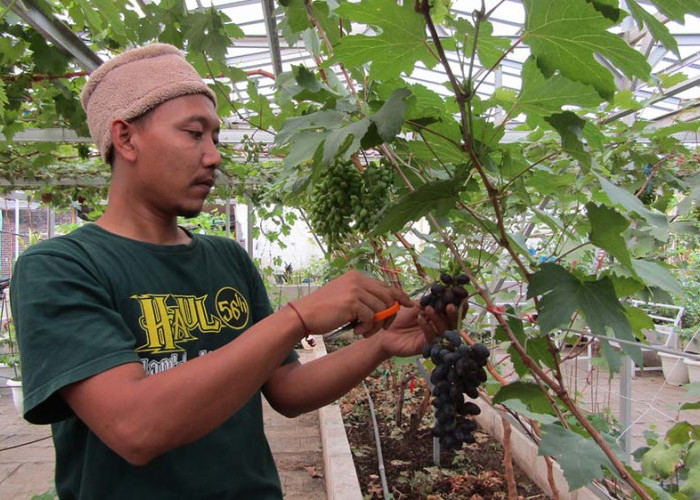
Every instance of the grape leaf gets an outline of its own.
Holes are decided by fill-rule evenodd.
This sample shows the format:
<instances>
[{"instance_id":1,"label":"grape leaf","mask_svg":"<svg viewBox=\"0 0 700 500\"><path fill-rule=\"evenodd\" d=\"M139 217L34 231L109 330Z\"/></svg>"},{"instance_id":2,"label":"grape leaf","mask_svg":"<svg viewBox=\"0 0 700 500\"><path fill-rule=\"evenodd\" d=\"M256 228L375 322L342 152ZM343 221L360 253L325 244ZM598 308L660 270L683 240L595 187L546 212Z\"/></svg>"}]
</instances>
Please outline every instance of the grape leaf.
<instances>
[{"instance_id":1,"label":"grape leaf","mask_svg":"<svg viewBox=\"0 0 700 500\"><path fill-rule=\"evenodd\" d=\"M631 326L616 295L611 281L608 277L593 281L581 281L562 267L551 263L544 263L532 277L528 287L527 298L542 295L538 310L538 323L544 335L552 330L569 323L574 312L580 311L594 335L606 336L611 334L616 338L631 342L635 340ZM621 348L641 366L642 354L640 348L632 345L621 344ZM617 366L617 362L609 352L608 361L612 369Z\"/></svg>"},{"instance_id":2,"label":"grape leaf","mask_svg":"<svg viewBox=\"0 0 700 500\"><path fill-rule=\"evenodd\" d=\"M576 105L584 107L590 107L597 106L602 100L596 91L590 86L564 77L558 74L546 79L537 66L534 59L530 58L523 64L522 79L522 88L520 94L513 104L514 110L529 114L531 113L546 116L561 110L562 106L569 105Z\"/></svg>"},{"instance_id":3,"label":"grape leaf","mask_svg":"<svg viewBox=\"0 0 700 500\"><path fill-rule=\"evenodd\" d=\"M651 0L652 3L658 8L661 13L669 17L671 19L683 23L686 14L694 14L700 16L700 0Z\"/></svg>"},{"instance_id":4,"label":"grape leaf","mask_svg":"<svg viewBox=\"0 0 700 500\"><path fill-rule=\"evenodd\" d=\"M656 286L681 298L685 297L684 291L680 285L669 271L661 265L655 262L638 259L632 261L632 266L639 277L644 280L647 284Z\"/></svg>"},{"instance_id":5,"label":"grape leaf","mask_svg":"<svg viewBox=\"0 0 700 500\"><path fill-rule=\"evenodd\" d=\"M638 27L641 29L643 25L646 25L653 38L658 41L668 50L672 52L680 59L680 56L676 39L672 36L667 27L663 24L652 14L647 11L634 0L627 0L626 3L632 15L637 22Z\"/></svg>"},{"instance_id":6,"label":"grape leaf","mask_svg":"<svg viewBox=\"0 0 700 500\"><path fill-rule=\"evenodd\" d=\"M514 309L511 305L506 305L506 312L511 315L507 319L508 324L519 344L524 347L527 354L536 362L541 365L554 369L556 365L548 346L547 338L541 337L528 337L523 327L523 319L513 317L516 313ZM528 373L529 369L523 362L519 354L514 346L510 345L508 351L512 363L517 374L522 377ZM497 328L495 337L497 340L510 341L503 327L499 325Z\"/></svg>"},{"instance_id":7,"label":"grape leaf","mask_svg":"<svg viewBox=\"0 0 700 500\"><path fill-rule=\"evenodd\" d=\"M185 36L189 42L188 50L194 52L202 51L206 53L216 60L225 60L227 50L230 40L218 10L212 8L207 10L193 12L185 17Z\"/></svg>"},{"instance_id":8,"label":"grape leaf","mask_svg":"<svg viewBox=\"0 0 700 500\"><path fill-rule=\"evenodd\" d=\"M374 79L385 81L396 77L403 73L410 76L417 61L421 61L429 68L433 68L438 61L432 54L426 41L425 21L421 14L417 13L412 2L404 2L402 6L392 0L364 0L359 3L344 2L335 11L339 16L380 29L377 36L353 35L342 38L335 49L335 54L327 63L328 65L340 62L347 66L357 67L370 62L370 73Z\"/></svg>"},{"instance_id":9,"label":"grape leaf","mask_svg":"<svg viewBox=\"0 0 700 500\"><path fill-rule=\"evenodd\" d=\"M665 442L660 442L645 453L642 459L642 470L645 475L654 478L665 478L669 477L679 464L681 458L680 454L683 446L679 444L671 445Z\"/></svg>"},{"instance_id":10,"label":"grape leaf","mask_svg":"<svg viewBox=\"0 0 700 500\"><path fill-rule=\"evenodd\" d=\"M537 455L554 457L561 467L568 484L572 491L591 483L596 479L602 479L604 475L603 467L614 471L612 463L595 442L556 424L542 425L542 438Z\"/></svg>"},{"instance_id":11,"label":"grape leaf","mask_svg":"<svg viewBox=\"0 0 700 500\"><path fill-rule=\"evenodd\" d=\"M604 250L617 259L623 265L634 272L629 251L628 250L624 238L620 235L629 226L629 222L614 209L603 206L599 206L592 202L586 204L588 216L591 226L590 239L593 244Z\"/></svg>"},{"instance_id":12,"label":"grape leaf","mask_svg":"<svg viewBox=\"0 0 700 500\"><path fill-rule=\"evenodd\" d=\"M494 67L500 60L511 45L511 41L507 38L495 37L492 35L493 31L493 24L487 21L480 21L477 43L477 54L482 66L489 68ZM465 57L471 58L473 50L473 44L476 37L476 31L474 26L464 18L460 18L454 22L457 34L465 36L466 40L463 49Z\"/></svg>"},{"instance_id":13,"label":"grape leaf","mask_svg":"<svg viewBox=\"0 0 700 500\"><path fill-rule=\"evenodd\" d=\"M594 171L594 174L599 180L604 191L607 195L612 203L619 205L642 216L652 225L664 229L668 230L668 221L666 215L658 212L654 212L649 209L635 196L631 193L615 185Z\"/></svg>"},{"instance_id":14,"label":"grape leaf","mask_svg":"<svg viewBox=\"0 0 700 500\"><path fill-rule=\"evenodd\" d=\"M689 498L697 498L700 493L700 468L696 466L692 467L688 465L688 475L685 481L680 488L680 492L684 494ZM693 447L696 448L697 444Z\"/></svg>"},{"instance_id":15,"label":"grape leaf","mask_svg":"<svg viewBox=\"0 0 700 500\"><path fill-rule=\"evenodd\" d=\"M457 164L464 163L469 161L469 157L465 151L460 147L462 139L460 127L457 122L448 117L443 117L443 120L425 127L415 127L420 133L425 140L409 141L407 145L416 158L427 162L434 161Z\"/></svg>"},{"instance_id":16,"label":"grape leaf","mask_svg":"<svg viewBox=\"0 0 700 500\"><path fill-rule=\"evenodd\" d=\"M349 159L351 155L360 148L362 138L365 136L371 123L368 117L354 121L350 119L344 120L340 127L330 132L327 137L323 146L322 165L329 165L338 155L344 160Z\"/></svg>"},{"instance_id":17,"label":"grape leaf","mask_svg":"<svg viewBox=\"0 0 700 500\"><path fill-rule=\"evenodd\" d=\"M459 195L460 183L450 180L430 182L424 184L404 196L396 203L385 209L380 215L380 219L372 234L377 235L398 231L409 221L415 221L433 211L438 212L445 212L454 207Z\"/></svg>"},{"instance_id":18,"label":"grape leaf","mask_svg":"<svg viewBox=\"0 0 700 500\"><path fill-rule=\"evenodd\" d=\"M377 112L369 117L372 123L376 125L380 137L386 143L391 142L400 131L403 117L407 107L406 98L412 94L409 89L401 88L393 92L389 98Z\"/></svg>"},{"instance_id":19,"label":"grape leaf","mask_svg":"<svg viewBox=\"0 0 700 500\"><path fill-rule=\"evenodd\" d=\"M576 159L584 166L589 168L591 164L591 158L585 151L581 137L586 121L570 111L565 111L544 118L551 126L555 128L561 137L563 150Z\"/></svg>"},{"instance_id":20,"label":"grape leaf","mask_svg":"<svg viewBox=\"0 0 700 500\"><path fill-rule=\"evenodd\" d=\"M523 38L524 43L528 44L539 65L548 76L558 70L564 76L572 80L592 85L603 98L609 100L613 98L616 87L612 73L595 59L596 54L606 58L630 78L636 77L644 81L648 80L651 69L643 55L628 45L617 35L607 30L614 24L585 0L523 0L526 10L526 22Z\"/></svg>"},{"instance_id":21,"label":"grape leaf","mask_svg":"<svg viewBox=\"0 0 700 500\"><path fill-rule=\"evenodd\" d=\"M509 400L514 399L522 401L532 412L543 414L555 414L546 396L537 384L525 382L517 381L501 387L498 392L493 396L493 404L501 404Z\"/></svg>"},{"instance_id":22,"label":"grape leaf","mask_svg":"<svg viewBox=\"0 0 700 500\"><path fill-rule=\"evenodd\" d=\"M0 81L0 113L4 112L5 106L8 102L7 95L5 90L5 86L4 82Z\"/></svg>"}]
</instances>

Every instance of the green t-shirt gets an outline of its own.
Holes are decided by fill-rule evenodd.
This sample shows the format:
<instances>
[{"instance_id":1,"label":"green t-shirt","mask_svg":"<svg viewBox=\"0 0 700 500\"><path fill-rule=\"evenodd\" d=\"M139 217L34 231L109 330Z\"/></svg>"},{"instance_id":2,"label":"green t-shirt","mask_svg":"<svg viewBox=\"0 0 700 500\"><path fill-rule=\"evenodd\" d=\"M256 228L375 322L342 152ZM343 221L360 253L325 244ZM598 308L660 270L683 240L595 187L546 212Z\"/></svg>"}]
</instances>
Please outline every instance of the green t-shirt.
<instances>
[{"instance_id":1,"label":"green t-shirt","mask_svg":"<svg viewBox=\"0 0 700 500\"><path fill-rule=\"evenodd\" d=\"M35 423L51 423L56 451L56 487L61 499L131 500L140 499L281 499L282 495L278 474L263 430L260 390L246 405L214 431L198 441L171 450L142 467L130 465L99 440L71 410L57 392L63 387L127 362L141 362L149 375L168 369L227 344L252 325L272 312L262 279L248 256L238 244L225 238L194 235L189 245L161 246L123 238L90 223L65 236L53 238L28 248L17 261L11 281L11 304L21 352L26 420ZM296 359L295 351L284 362Z\"/></svg>"}]
</instances>

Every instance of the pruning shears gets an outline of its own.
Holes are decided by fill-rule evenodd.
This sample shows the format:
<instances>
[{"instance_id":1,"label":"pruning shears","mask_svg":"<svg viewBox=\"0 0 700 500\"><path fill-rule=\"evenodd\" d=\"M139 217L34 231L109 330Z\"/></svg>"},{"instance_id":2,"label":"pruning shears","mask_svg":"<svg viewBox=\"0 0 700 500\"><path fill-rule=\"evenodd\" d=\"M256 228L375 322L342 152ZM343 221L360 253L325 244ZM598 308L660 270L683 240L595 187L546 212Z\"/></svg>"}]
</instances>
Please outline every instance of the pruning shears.
<instances>
[{"instance_id":1,"label":"pruning shears","mask_svg":"<svg viewBox=\"0 0 700 500\"><path fill-rule=\"evenodd\" d=\"M400 304L397 300L393 305L374 314L374 323L379 323L397 314L400 308ZM359 320L356 320L346 323L338 328L324 335L325 338L330 338L342 332L355 328L359 324Z\"/></svg>"}]
</instances>

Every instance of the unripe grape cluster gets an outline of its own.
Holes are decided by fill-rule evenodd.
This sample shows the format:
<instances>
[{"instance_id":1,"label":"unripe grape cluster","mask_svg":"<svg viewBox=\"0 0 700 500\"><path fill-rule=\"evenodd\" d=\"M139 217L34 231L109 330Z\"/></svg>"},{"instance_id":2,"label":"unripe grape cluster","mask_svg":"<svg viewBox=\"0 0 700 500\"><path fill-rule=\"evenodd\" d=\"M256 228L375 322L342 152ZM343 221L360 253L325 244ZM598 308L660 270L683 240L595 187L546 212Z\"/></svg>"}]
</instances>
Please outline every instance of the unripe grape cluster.
<instances>
[{"instance_id":1,"label":"unripe grape cluster","mask_svg":"<svg viewBox=\"0 0 700 500\"><path fill-rule=\"evenodd\" d=\"M350 233L370 231L376 223L379 212L384 208L390 199L393 176L392 170L386 165L371 163L361 172L349 161L335 161L329 166L322 179L314 185L308 209L311 224L314 231L325 239L330 249L337 248Z\"/></svg>"},{"instance_id":2,"label":"unripe grape cluster","mask_svg":"<svg viewBox=\"0 0 700 500\"><path fill-rule=\"evenodd\" d=\"M487 347L478 343L471 346L464 343L458 330L447 330L443 336L437 337L423 348L423 357L431 359L435 366L430 375L430 380L433 385L432 394L432 404L435 408L436 421L431 433L440 440L441 445L447 449L460 449L464 443L470 444L476 442L472 434L478 425L469 417L479 414L481 410L475 403L465 400L464 395L476 400L478 396L478 386L488 380L485 369L490 353Z\"/></svg>"},{"instance_id":3,"label":"unripe grape cluster","mask_svg":"<svg viewBox=\"0 0 700 500\"><path fill-rule=\"evenodd\" d=\"M346 236L351 230L350 224L353 213L353 207L350 202L351 197L359 197L362 191L362 176L351 163L336 161L329 166L327 171L321 180L314 185L312 196L310 201L309 212L310 221L314 231L325 239L330 248L335 247L344 240Z\"/></svg>"},{"instance_id":4,"label":"unripe grape cluster","mask_svg":"<svg viewBox=\"0 0 700 500\"><path fill-rule=\"evenodd\" d=\"M454 304L457 309L469 295L467 291L464 287L470 282L469 276L462 274L453 277L451 274L445 273L440 274L440 282L437 282L432 285L429 292L422 297L420 303L423 308L431 306L440 314L445 315L447 305ZM465 301L463 312L466 312L467 304Z\"/></svg>"},{"instance_id":5,"label":"unripe grape cluster","mask_svg":"<svg viewBox=\"0 0 700 500\"><path fill-rule=\"evenodd\" d=\"M364 182L362 192L360 196L356 198L351 197L351 201L355 223L355 228L359 231L365 233L369 232L376 224L379 213L389 201L393 179L393 171L387 166L374 163L370 163L362 174Z\"/></svg>"}]
</instances>

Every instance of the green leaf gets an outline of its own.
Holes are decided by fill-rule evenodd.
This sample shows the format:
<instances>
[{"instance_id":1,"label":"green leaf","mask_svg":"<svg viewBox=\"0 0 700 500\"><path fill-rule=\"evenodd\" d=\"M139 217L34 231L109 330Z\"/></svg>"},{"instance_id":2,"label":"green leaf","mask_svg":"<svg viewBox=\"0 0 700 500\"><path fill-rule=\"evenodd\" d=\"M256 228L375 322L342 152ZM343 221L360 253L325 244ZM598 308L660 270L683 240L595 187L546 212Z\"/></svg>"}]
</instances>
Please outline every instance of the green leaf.
<instances>
[{"instance_id":1,"label":"green leaf","mask_svg":"<svg viewBox=\"0 0 700 500\"><path fill-rule=\"evenodd\" d=\"M401 126L407 106L406 98L411 95L410 90L403 88L393 92L389 98L377 112L369 117L372 123L376 125L380 137L386 143L391 142L401 130Z\"/></svg>"},{"instance_id":2,"label":"green leaf","mask_svg":"<svg viewBox=\"0 0 700 500\"><path fill-rule=\"evenodd\" d=\"M658 8L661 13L669 17L671 19L683 23L686 14L691 14L700 15L700 0L651 0L652 3Z\"/></svg>"},{"instance_id":3,"label":"green leaf","mask_svg":"<svg viewBox=\"0 0 700 500\"><path fill-rule=\"evenodd\" d=\"M477 55L481 65L487 68L491 68L495 66L511 46L511 42L508 38L493 37L493 24L487 21L480 21L477 43ZM460 18L453 23L459 35L466 37L466 41L463 47L463 53L467 59L472 57L474 40L476 37L476 29L466 18Z\"/></svg>"},{"instance_id":4,"label":"green leaf","mask_svg":"<svg viewBox=\"0 0 700 500\"><path fill-rule=\"evenodd\" d=\"M628 45L617 35L609 31L614 22L606 18L585 0L524 0L526 11L526 23L523 39L530 47L539 65L545 73L550 75L557 71L569 79L592 85L602 97L608 100L612 100L616 87L612 73L595 59L595 55L600 55L608 60L630 78L648 79L651 68L643 55Z\"/></svg>"},{"instance_id":5,"label":"green leaf","mask_svg":"<svg viewBox=\"0 0 700 500\"><path fill-rule=\"evenodd\" d=\"M650 210L635 196L631 193L615 185L594 171L594 174L599 180L604 191L607 195L612 203L623 207L642 216L652 225L663 229L668 230L668 222L667 217L663 214L658 212L654 212Z\"/></svg>"},{"instance_id":6,"label":"green leaf","mask_svg":"<svg viewBox=\"0 0 700 500\"><path fill-rule=\"evenodd\" d=\"M228 34L225 28L219 11L214 8L203 11L197 11L189 13L184 20L185 23L183 27L186 39L189 41L188 50L194 52L203 51L215 60L225 60L230 41Z\"/></svg>"},{"instance_id":7,"label":"green leaf","mask_svg":"<svg viewBox=\"0 0 700 500\"><path fill-rule=\"evenodd\" d=\"M646 25L653 38L658 41L668 50L672 52L680 59L677 42L671 34L666 26L659 21L654 15L648 12L634 0L627 0L626 3L632 15L637 22L638 27L641 29L643 25Z\"/></svg>"},{"instance_id":8,"label":"green leaf","mask_svg":"<svg viewBox=\"0 0 700 500\"><path fill-rule=\"evenodd\" d=\"M414 84L406 87L411 93L411 97L407 99L407 108L404 116L405 120L419 120L427 118L440 118L446 111L445 100L437 93L420 84Z\"/></svg>"},{"instance_id":9,"label":"green leaf","mask_svg":"<svg viewBox=\"0 0 700 500\"><path fill-rule=\"evenodd\" d=\"M685 459L685 464L688 469L691 469L700 466L700 441L695 441L689 446L688 453Z\"/></svg>"},{"instance_id":10,"label":"green leaf","mask_svg":"<svg viewBox=\"0 0 700 500\"><path fill-rule=\"evenodd\" d=\"M417 220L431 212L444 212L454 207L459 195L460 186L454 179L443 181L438 181L426 183L420 186L414 191L410 192L404 196L396 203L390 206L380 214L380 219L372 234L377 235L400 230L408 222Z\"/></svg>"},{"instance_id":11,"label":"green leaf","mask_svg":"<svg viewBox=\"0 0 700 500\"><path fill-rule=\"evenodd\" d=\"M319 147L328 136L330 131L310 131L306 130L295 134L293 143L290 147L289 153L285 157L284 162L285 166L291 166L298 165L313 158Z\"/></svg>"},{"instance_id":12,"label":"green leaf","mask_svg":"<svg viewBox=\"0 0 700 500\"><path fill-rule=\"evenodd\" d=\"M291 32L291 33L296 34L301 32L312 26L309 20L304 2L304 0L285 0L281 2L285 9L285 13L284 22Z\"/></svg>"},{"instance_id":13,"label":"green leaf","mask_svg":"<svg viewBox=\"0 0 700 500\"><path fill-rule=\"evenodd\" d=\"M660 86L663 88L670 88L674 86L687 80L689 78L686 74L679 72L675 73L669 74L660 73L656 75L660 81Z\"/></svg>"},{"instance_id":14,"label":"green leaf","mask_svg":"<svg viewBox=\"0 0 700 500\"><path fill-rule=\"evenodd\" d=\"M349 159L351 155L360 148L362 138L364 137L371 123L369 118L364 118L355 121L347 120L343 122L348 124L330 132L324 143L322 161L324 165L328 165L339 155L345 160Z\"/></svg>"},{"instance_id":15,"label":"green leaf","mask_svg":"<svg viewBox=\"0 0 700 500\"><path fill-rule=\"evenodd\" d=\"M345 66L358 67L370 62L370 74L375 80L385 81L398 77L402 72L410 76L417 61L422 61L429 69L436 65L437 59L432 55L426 42L425 22L423 16L415 11L413 2L404 2L402 6L393 0L364 0L359 3L344 2L335 11L339 16L380 29L377 36L353 35L342 38L335 49L335 53L327 64L342 62Z\"/></svg>"},{"instance_id":16,"label":"green leaf","mask_svg":"<svg viewBox=\"0 0 700 500\"><path fill-rule=\"evenodd\" d=\"M529 337L526 333L523 327L524 320L513 317L516 313L514 309L511 305L506 305L506 312L511 315L506 319L509 326L519 344L524 347L526 352L534 361L543 366L555 369L556 364L549 349L548 343L546 337ZM512 344L507 348L516 372L521 378L529 372L529 368L523 363L519 354ZM496 340L509 341L507 334L503 328L499 325L496 330Z\"/></svg>"},{"instance_id":17,"label":"green leaf","mask_svg":"<svg viewBox=\"0 0 700 500\"><path fill-rule=\"evenodd\" d=\"M548 399L541 389L537 384L525 382L517 381L506 385L500 388L493 398L493 404L504 404L509 400L518 400L523 402L528 407L530 411L541 414L553 414L553 410Z\"/></svg>"},{"instance_id":18,"label":"green leaf","mask_svg":"<svg viewBox=\"0 0 700 500\"><path fill-rule=\"evenodd\" d=\"M274 124L275 117L267 97L259 93L256 84L253 80L248 80L247 90L249 99L244 106L255 114L250 119L251 123L260 129L267 130Z\"/></svg>"},{"instance_id":19,"label":"green leaf","mask_svg":"<svg viewBox=\"0 0 700 500\"><path fill-rule=\"evenodd\" d=\"M275 143L279 146L289 143L293 143L295 134L305 130L320 130L336 128L342 124L345 116L344 114L333 110L325 110L305 115L289 118L284 122L281 129L275 138Z\"/></svg>"},{"instance_id":20,"label":"green leaf","mask_svg":"<svg viewBox=\"0 0 700 500\"><path fill-rule=\"evenodd\" d=\"M580 311L594 335L610 336L631 342L635 340L631 326L615 293L613 285L609 278L603 278L596 281L580 281L561 266L545 262L532 277L528 288L527 297L543 296L539 304L537 321L544 335L554 329L568 324L574 312ZM621 348L640 365L642 354L640 349L634 345L621 344ZM611 356L608 360L612 368L616 366Z\"/></svg>"},{"instance_id":21,"label":"green leaf","mask_svg":"<svg viewBox=\"0 0 700 500\"><path fill-rule=\"evenodd\" d=\"M700 469L697 465L693 468L689 467L688 475L685 481L681 486L679 491L684 494L689 498L698 498L700 495Z\"/></svg>"},{"instance_id":22,"label":"green leaf","mask_svg":"<svg viewBox=\"0 0 700 500\"><path fill-rule=\"evenodd\" d=\"M691 441L700 438L698 434L699 428L686 421L682 421L674 424L667 432L665 437L667 442L670 444L678 444L685 445Z\"/></svg>"},{"instance_id":23,"label":"green leaf","mask_svg":"<svg viewBox=\"0 0 700 500\"><path fill-rule=\"evenodd\" d=\"M529 58L523 65L521 91L515 103L515 110L528 114L533 114L545 116L561 111L562 106L569 105L575 105L583 107L594 107L601 103L602 99L591 86L564 77L558 74L546 79L537 66L533 58Z\"/></svg>"},{"instance_id":24,"label":"green leaf","mask_svg":"<svg viewBox=\"0 0 700 500\"><path fill-rule=\"evenodd\" d=\"M99 32L102 28L102 20L97 10L92 7L87 0L76 0L89 25L95 32Z\"/></svg>"},{"instance_id":25,"label":"green leaf","mask_svg":"<svg viewBox=\"0 0 700 500\"><path fill-rule=\"evenodd\" d=\"M592 439L588 439L572 431L557 425L542 425L542 437L537 455L554 457L561 467L570 489L572 491L589 484L598 479L603 479L605 475L603 469L614 470L614 466L600 448Z\"/></svg>"},{"instance_id":26,"label":"green leaf","mask_svg":"<svg viewBox=\"0 0 700 500\"><path fill-rule=\"evenodd\" d=\"M591 226L590 239L593 244L604 250L617 259L623 265L633 271L631 259L626 243L621 234L629 226L629 222L615 210L589 202L586 205L588 216Z\"/></svg>"},{"instance_id":27,"label":"green leaf","mask_svg":"<svg viewBox=\"0 0 700 500\"><path fill-rule=\"evenodd\" d=\"M591 163L590 157L584 150L584 146L581 140L582 134L586 121L570 111L564 111L564 112L545 117L545 121L555 128L561 137L563 150L576 159L584 166L590 167Z\"/></svg>"},{"instance_id":28,"label":"green leaf","mask_svg":"<svg viewBox=\"0 0 700 500\"><path fill-rule=\"evenodd\" d=\"M8 102L7 94L6 94L4 82L0 81L0 114L1 114L5 111L5 106Z\"/></svg>"},{"instance_id":29,"label":"green leaf","mask_svg":"<svg viewBox=\"0 0 700 500\"><path fill-rule=\"evenodd\" d=\"M670 271L658 263L644 260L633 260L632 265L637 275L649 285L656 286L666 291L675 295L680 298L684 298L685 296L683 289L673 276Z\"/></svg>"},{"instance_id":30,"label":"green leaf","mask_svg":"<svg viewBox=\"0 0 700 500\"><path fill-rule=\"evenodd\" d=\"M459 124L449 118L444 119L448 121L441 121L426 127L415 127L425 140L409 141L407 145L416 158L428 162L437 162L457 164L465 163L469 161L469 157L465 151L460 147L462 139Z\"/></svg>"},{"instance_id":31,"label":"green leaf","mask_svg":"<svg viewBox=\"0 0 700 500\"><path fill-rule=\"evenodd\" d=\"M647 476L653 478L666 478L670 476L678 466L681 460L681 453L683 446L679 444L671 445L665 442L660 442L645 453L642 459L642 472Z\"/></svg>"}]
</instances>

